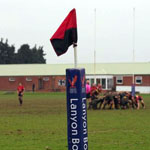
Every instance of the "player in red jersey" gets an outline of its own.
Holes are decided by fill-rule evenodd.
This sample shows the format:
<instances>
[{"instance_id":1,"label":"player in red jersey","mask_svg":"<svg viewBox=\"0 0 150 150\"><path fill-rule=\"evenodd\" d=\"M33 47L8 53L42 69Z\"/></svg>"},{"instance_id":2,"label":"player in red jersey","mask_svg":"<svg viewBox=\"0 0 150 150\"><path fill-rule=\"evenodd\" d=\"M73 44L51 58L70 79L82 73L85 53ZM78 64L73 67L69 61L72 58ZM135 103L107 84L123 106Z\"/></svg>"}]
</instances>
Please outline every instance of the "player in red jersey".
<instances>
[{"instance_id":1,"label":"player in red jersey","mask_svg":"<svg viewBox=\"0 0 150 150\"><path fill-rule=\"evenodd\" d=\"M98 92L101 93L102 91L102 87L100 83L98 83L97 88Z\"/></svg>"},{"instance_id":2,"label":"player in red jersey","mask_svg":"<svg viewBox=\"0 0 150 150\"><path fill-rule=\"evenodd\" d=\"M25 88L24 87L21 82L20 84L19 82L19 85L17 89L18 98L20 105L20 107L23 103L23 96Z\"/></svg>"},{"instance_id":3,"label":"player in red jersey","mask_svg":"<svg viewBox=\"0 0 150 150\"><path fill-rule=\"evenodd\" d=\"M144 100L143 100L142 96L141 96L137 94L135 97L135 98L137 105L137 109L141 108L140 107L140 104L141 102L142 108L145 108Z\"/></svg>"}]
</instances>

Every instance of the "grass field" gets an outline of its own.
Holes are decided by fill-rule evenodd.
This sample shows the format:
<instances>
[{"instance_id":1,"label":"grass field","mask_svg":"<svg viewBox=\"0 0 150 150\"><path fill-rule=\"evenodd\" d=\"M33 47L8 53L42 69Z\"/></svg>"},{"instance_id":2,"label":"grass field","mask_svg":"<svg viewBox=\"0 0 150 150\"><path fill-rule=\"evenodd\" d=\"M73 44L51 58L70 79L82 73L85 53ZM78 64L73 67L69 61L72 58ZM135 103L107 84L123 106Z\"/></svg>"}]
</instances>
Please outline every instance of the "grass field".
<instances>
[{"instance_id":1,"label":"grass field","mask_svg":"<svg viewBox=\"0 0 150 150\"><path fill-rule=\"evenodd\" d=\"M0 92L0 150L45 150L47 145L51 150L67 150L67 131L66 108L66 100L65 93L25 93L24 99L24 103L22 107L19 106L16 93ZM143 95L146 105L146 109L135 110L129 109L131 110L88 110L88 130L89 146L89 150L150 150L150 95Z\"/></svg>"}]
</instances>

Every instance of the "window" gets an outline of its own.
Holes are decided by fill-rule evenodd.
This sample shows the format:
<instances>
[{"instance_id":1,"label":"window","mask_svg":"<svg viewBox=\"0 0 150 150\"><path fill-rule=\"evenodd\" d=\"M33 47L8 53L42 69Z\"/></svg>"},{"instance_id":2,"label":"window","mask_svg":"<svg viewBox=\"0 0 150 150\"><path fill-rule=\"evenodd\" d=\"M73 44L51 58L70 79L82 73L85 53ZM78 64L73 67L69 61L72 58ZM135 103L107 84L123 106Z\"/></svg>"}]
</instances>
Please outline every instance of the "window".
<instances>
[{"instance_id":1,"label":"window","mask_svg":"<svg viewBox=\"0 0 150 150\"><path fill-rule=\"evenodd\" d=\"M26 81L32 81L32 78L30 77L26 77Z\"/></svg>"},{"instance_id":2,"label":"window","mask_svg":"<svg viewBox=\"0 0 150 150\"><path fill-rule=\"evenodd\" d=\"M66 84L65 80L58 80L58 85L61 86L65 86Z\"/></svg>"},{"instance_id":3,"label":"window","mask_svg":"<svg viewBox=\"0 0 150 150\"><path fill-rule=\"evenodd\" d=\"M113 87L113 79L107 79L107 87L108 89L112 89Z\"/></svg>"},{"instance_id":4,"label":"window","mask_svg":"<svg viewBox=\"0 0 150 150\"><path fill-rule=\"evenodd\" d=\"M100 78L97 78L96 80L96 84L100 84L101 83Z\"/></svg>"},{"instance_id":5,"label":"window","mask_svg":"<svg viewBox=\"0 0 150 150\"><path fill-rule=\"evenodd\" d=\"M123 77L121 76L117 76L116 79L116 84L123 84Z\"/></svg>"},{"instance_id":6,"label":"window","mask_svg":"<svg viewBox=\"0 0 150 150\"><path fill-rule=\"evenodd\" d=\"M91 78L90 81L90 85L92 86L94 82L94 78Z\"/></svg>"},{"instance_id":7,"label":"window","mask_svg":"<svg viewBox=\"0 0 150 150\"><path fill-rule=\"evenodd\" d=\"M15 81L15 78L13 77L9 77L9 81Z\"/></svg>"},{"instance_id":8,"label":"window","mask_svg":"<svg viewBox=\"0 0 150 150\"><path fill-rule=\"evenodd\" d=\"M135 79L135 83L138 84L142 84L142 76L136 76Z\"/></svg>"},{"instance_id":9,"label":"window","mask_svg":"<svg viewBox=\"0 0 150 150\"><path fill-rule=\"evenodd\" d=\"M102 78L102 89L106 89L106 79L104 78Z\"/></svg>"},{"instance_id":10,"label":"window","mask_svg":"<svg viewBox=\"0 0 150 150\"><path fill-rule=\"evenodd\" d=\"M49 81L49 77L43 77L44 82L45 81Z\"/></svg>"}]
</instances>

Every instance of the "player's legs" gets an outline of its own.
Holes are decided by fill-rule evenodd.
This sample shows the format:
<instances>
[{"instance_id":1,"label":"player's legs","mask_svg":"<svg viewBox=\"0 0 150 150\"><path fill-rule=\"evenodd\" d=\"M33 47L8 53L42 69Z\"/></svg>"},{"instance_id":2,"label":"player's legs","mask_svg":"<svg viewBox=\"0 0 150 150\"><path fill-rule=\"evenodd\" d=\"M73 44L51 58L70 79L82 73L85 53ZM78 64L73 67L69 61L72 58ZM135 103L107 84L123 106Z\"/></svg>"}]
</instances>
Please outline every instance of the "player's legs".
<instances>
[{"instance_id":1,"label":"player's legs","mask_svg":"<svg viewBox=\"0 0 150 150\"><path fill-rule=\"evenodd\" d=\"M17 97L19 98L20 107L23 103L23 100L22 96Z\"/></svg>"}]
</instances>

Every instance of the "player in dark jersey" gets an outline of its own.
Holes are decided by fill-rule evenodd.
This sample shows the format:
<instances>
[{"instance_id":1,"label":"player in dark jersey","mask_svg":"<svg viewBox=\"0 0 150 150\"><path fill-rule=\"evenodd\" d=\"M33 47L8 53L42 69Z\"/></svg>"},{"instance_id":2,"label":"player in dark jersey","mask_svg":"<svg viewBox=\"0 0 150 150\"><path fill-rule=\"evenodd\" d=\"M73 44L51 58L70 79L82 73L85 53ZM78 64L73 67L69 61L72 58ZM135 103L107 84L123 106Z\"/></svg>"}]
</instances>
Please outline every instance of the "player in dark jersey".
<instances>
[{"instance_id":1,"label":"player in dark jersey","mask_svg":"<svg viewBox=\"0 0 150 150\"><path fill-rule=\"evenodd\" d=\"M116 92L113 93L114 107L115 109L119 109L120 107L120 97L118 93Z\"/></svg>"},{"instance_id":2,"label":"player in dark jersey","mask_svg":"<svg viewBox=\"0 0 150 150\"><path fill-rule=\"evenodd\" d=\"M136 106L134 98L131 93L132 92L127 92L128 100L130 108L131 107L134 109Z\"/></svg>"},{"instance_id":3,"label":"player in dark jersey","mask_svg":"<svg viewBox=\"0 0 150 150\"><path fill-rule=\"evenodd\" d=\"M103 108L104 110L107 104L109 109L113 109L114 107L114 102L112 92L107 92L109 93L105 93L104 101L103 106Z\"/></svg>"}]
</instances>

